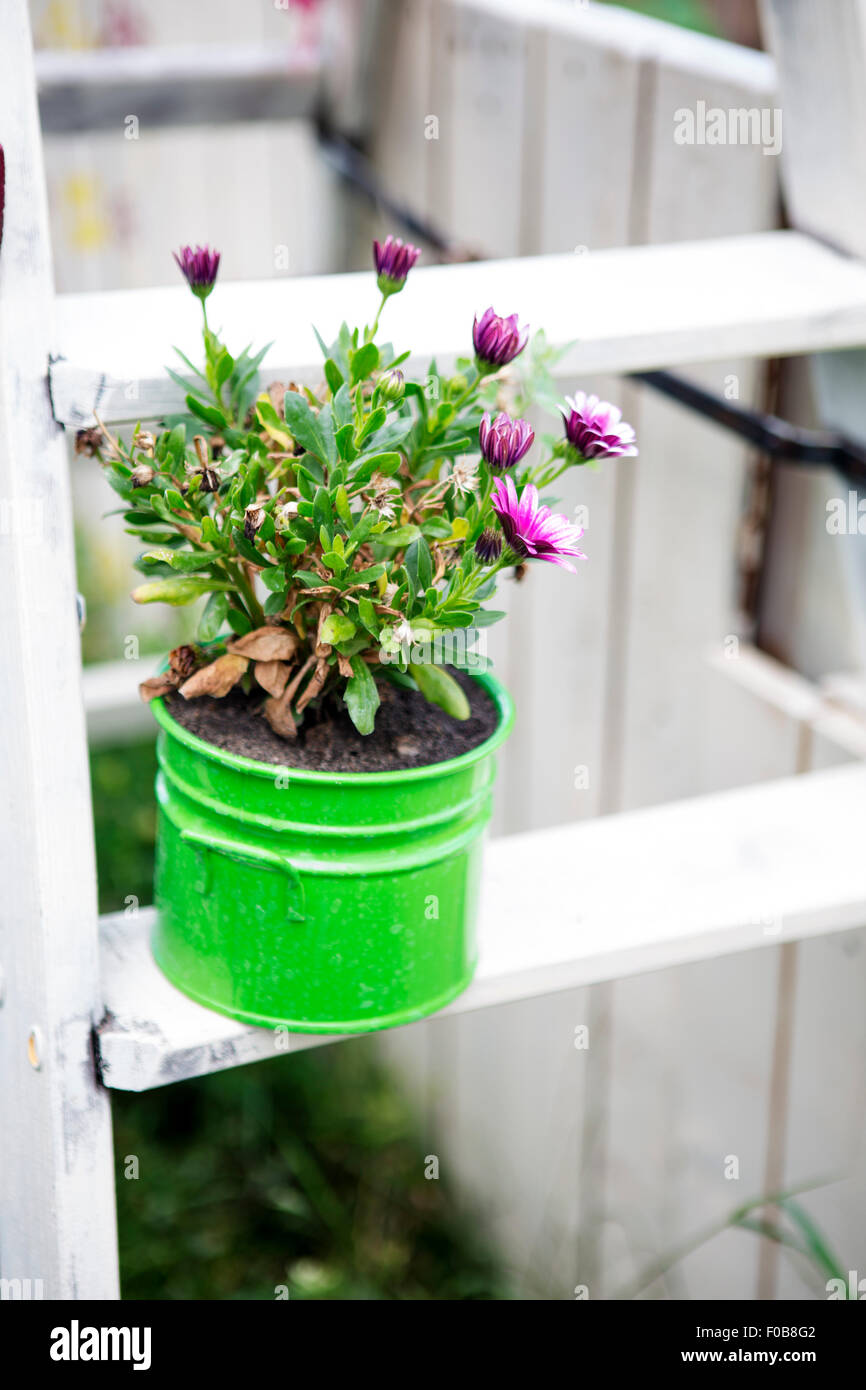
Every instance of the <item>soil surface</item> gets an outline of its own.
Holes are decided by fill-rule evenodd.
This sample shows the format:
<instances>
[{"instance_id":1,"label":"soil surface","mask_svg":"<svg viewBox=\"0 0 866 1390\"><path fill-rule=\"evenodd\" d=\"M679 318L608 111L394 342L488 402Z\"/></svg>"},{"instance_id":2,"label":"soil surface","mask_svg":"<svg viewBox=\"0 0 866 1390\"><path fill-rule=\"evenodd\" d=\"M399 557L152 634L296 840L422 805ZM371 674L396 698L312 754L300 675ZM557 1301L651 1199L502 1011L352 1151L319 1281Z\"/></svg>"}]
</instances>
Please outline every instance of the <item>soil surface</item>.
<instances>
[{"instance_id":1,"label":"soil surface","mask_svg":"<svg viewBox=\"0 0 866 1390\"><path fill-rule=\"evenodd\" d=\"M383 682L379 686L381 702L372 735L360 736L344 708L322 711L318 716L309 709L295 741L284 740L271 729L261 710L264 696L257 692L248 696L238 687L224 698L200 697L188 701L176 694L166 698L167 707L175 721L204 741L233 754L272 764L322 771L379 772L423 766L445 761L475 748L491 736L498 724L498 710L486 691L464 673L452 673L468 695L471 711L470 719L458 722L418 693Z\"/></svg>"}]
</instances>

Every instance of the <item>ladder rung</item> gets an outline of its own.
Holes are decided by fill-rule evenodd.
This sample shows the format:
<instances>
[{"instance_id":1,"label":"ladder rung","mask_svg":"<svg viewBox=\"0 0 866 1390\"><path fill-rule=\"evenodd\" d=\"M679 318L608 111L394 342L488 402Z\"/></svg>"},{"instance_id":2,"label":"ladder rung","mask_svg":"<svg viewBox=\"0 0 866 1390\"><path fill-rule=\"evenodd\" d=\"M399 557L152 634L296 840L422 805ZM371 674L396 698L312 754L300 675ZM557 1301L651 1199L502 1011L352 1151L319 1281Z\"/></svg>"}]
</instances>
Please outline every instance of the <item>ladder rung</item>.
<instances>
[{"instance_id":1,"label":"ladder rung","mask_svg":"<svg viewBox=\"0 0 866 1390\"><path fill-rule=\"evenodd\" d=\"M866 861L861 846L866 767L851 765L690 800L492 841L486 851L480 931L480 965L473 985L444 1012L464 1012L801 938L858 928L866 921ZM190 1001L166 981L153 962L148 943L154 914L150 908L129 916L118 914L101 920L101 945L105 1019L97 1031L103 1078L108 1087L138 1091L337 1040L332 1036L283 1034L233 1022Z\"/></svg>"},{"instance_id":2,"label":"ladder rung","mask_svg":"<svg viewBox=\"0 0 866 1390\"><path fill-rule=\"evenodd\" d=\"M269 44L217 44L194 47L129 47L83 51L43 50L35 55L41 121L44 134L112 129L124 134L124 122L134 114L142 134L157 127L220 124L253 120L286 120L310 115L315 108L322 69L319 52L309 48Z\"/></svg>"},{"instance_id":3,"label":"ladder rung","mask_svg":"<svg viewBox=\"0 0 866 1390\"><path fill-rule=\"evenodd\" d=\"M414 348L409 370L424 371L432 356L446 372L471 351L472 316L492 303L499 313L517 311L534 329L544 327L549 344L566 349L556 375L569 380L600 372L627 372L713 360L801 353L866 344L866 267L799 233L783 231L728 238L416 269L406 290L388 304L383 327L398 349ZM58 362L50 370L55 418L70 427L92 422L93 409L108 424L159 418L182 407L182 395L163 372L174 342L195 361L200 355L197 314L183 287L60 296L57 305ZM377 297L372 272L220 285L212 301L212 319L222 326L230 348L275 340L265 363L264 378L317 383L322 377L322 359L311 324L329 341L344 318L353 325L372 321Z\"/></svg>"}]
</instances>

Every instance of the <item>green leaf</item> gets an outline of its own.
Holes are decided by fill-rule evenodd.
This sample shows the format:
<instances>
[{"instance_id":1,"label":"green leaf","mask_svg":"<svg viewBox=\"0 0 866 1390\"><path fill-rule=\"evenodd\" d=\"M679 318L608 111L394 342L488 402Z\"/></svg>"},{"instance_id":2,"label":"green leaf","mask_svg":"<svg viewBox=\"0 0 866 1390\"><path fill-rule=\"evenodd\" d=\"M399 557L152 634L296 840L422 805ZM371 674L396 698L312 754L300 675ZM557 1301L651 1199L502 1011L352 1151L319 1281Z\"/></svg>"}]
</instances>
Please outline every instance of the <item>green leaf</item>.
<instances>
[{"instance_id":1,"label":"green leaf","mask_svg":"<svg viewBox=\"0 0 866 1390\"><path fill-rule=\"evenodd\" d=\"M201 531L202 539L209 544L217 546L221 549L227 549L228 541L218 529L213 518L208 514L204 514L201 518Z\"/></svg>"},{"instance_id":2,"label":"green leaf","mask_svg":"<svg viewBox=\"0 0 866 1390\"><path fill-rule=\"evenodd\" d=\"M336 645L340 643L349 641L356 633L356 625L351 619L340 613L331 613L322 626L319 636L321 642L331 645Z\"/></svg>"},{"instance_id":3,"label":"green leaf","mask_svg":"<svg viewBox=\"0 0 866 1390\"><path fill-rule=\"evenodd\" d=\"M335 496L335 507L338 515L343 522L348 527L352 527L353 523L352 515L349 504L348 495L345 486L341 485L337 488Z\"/></svg>"},{"instance_id":4,"label":"green leaf","mask_svg":"<svg viewBox=\"0 0 866 1390\"><path fill-rule=\"evenodd\" d=\"M276 616L282 613L286 602L284 593L271 593L265 601L264 606L264 612L266 616Z\"/></svg>"},{"instance_id":5,"label":"green leaf","mask_svg":"<svg viewBox=\"0 0 866 1390\"><path fill-rule=\"evenodd\" d=\"M330 526L333 519L333 514L328 490L324 487L319 487L313 499L314 503L313 520L315 525L320 529L324 527L328 534L327 546L330 547Z\"/></svg>"},{"instance_id":6,"label":"green leaf","mask_svg":"<svg viewBox=\"0 0 866 1390\"><path fill-rule=\"evenodd\" d=\"M140 604L155 602L164 602L174 606L184 605L213 592L233 590L234 586L229 583L199 576L179 576L154 580L139 586L132 593L133 600Z\"/></svg>"},{"instance_id":7,"label":"green leaf","mask_svg":"<svg viewBox=\"0 0 866 1390\"><path fill-rule=\"evenodd\" d=\"M357 450L354 444L354 426L351 422L338 429L336 436L336 443L339 455L343 459L348 462L353 461L357 455Z\"/></svg>"},{"instance_id":8,"label":"green leaf","mask_svg":"<svg viewBox=\"0 0 866 1390\"><path fill-rule=\"evenodd\" d=\"M252 624L250 619L245 612L235 608L230 608L228 614L228 622L234 633L238 636L242 636L252 630Z\"/></svg>"},{"instance_id":9,"label":"green leaf","mask_svg":"<svg viewBox=\"0 0 866 1390\"><path fill-rule=\"evenodd\" d=\"M426 541L422 536L418 536L407 548L403 563L409 575L414 594L427 589L431 582L433 573L432 557Z\"/></svg>"},{"instance_id":10,"label":"green leaf","mask_svg":"<svg viewBox=\"0 0 866 1390\"><path fill-rule=\"evenodd\" d=\"M366 344L356 351L350 354L350 363L351 381L353 385L367 378L379 365L380 357L379 350L375 343L371 342Z\"/></svg>"},{"instance_id":11,"label":"green leaf","mask_svg":"<svg viewBox=\"0 0 866 1390\"><path fill-rule=\"evenodd\" d=\"M335 396L345 381L337 365L330 357L324 362L324 370L325 378L330 389Z\"/></svg>"},{"instance_id":12,"label":"green leaf","mask_svg":"<svg viewBox=\"0 0 866 1390\"><path fill-rule=\"evenodd\" d=\"M429 702L438 706L455 719L463 721L470 717L471 712L468 700L461 686L440 666L410 663L409 672L415 680L420 691Z\"/></svg>"},{"instance_id":13,"label":"green leaf","mask_svg":"<svg viewBox=\"0 0 866 1390\"><path fill-rule=\"evenodd\" d=\"M472 452L474 446L472 440L468 437L462 436L456 438L444 439L440 442L421 450L418 456L418 462L425 462L441 457L453 457Z\"/></svg>"},{"instance_id":14,"label":"green leaf","mask_svg":"<svg viewBox=\"0 0 866 1390\"><path fill-rule=\"evenodd\" d=\"M375 540L376 544L392 547L404 547L415 541L420 535L419 527L412 525L405 525L376 535Z\"/></svg>"},{"instance_id":15,"label":"green leaf","mask_svg":"<svg viewBox=\"0 0 866 1390\"><path fill-rule=\"evenodd\" d=\"M286 571L279 567L272 566L262 572L261 576L262 582L266 588L273 592L283 593L286 589L287 579Z\"/></svg>"},{"instance_id":16,"label":"green leaf","mask_svg":"<svg viewBox=\"0 0 866 1390\"><path fill-rule=\"evenodd\" d=\"M473 619L473 625L479 628L490 626L506 617L506 612L497 610L484 610L482 609L474 614Z\"/></svg>"},{"instance_id":17,"label":"green leaf","mask_svg":"<svg viewBox=\"0 0 866 1390\"><path fill-rule=\"evenodd\" d=\"M359 654L351 658L353 676L348 680L345 691L345 699L349 714L355 726L362 735L367 735L373 732L376 712L380 702L378 690L369 668Z\"/></svg>"},{"instance_id":18,"label":"green leaf","mask_svg":"<svg viewBox=\"0 0 866 1390\"><path fill-rule=\"evenodd\" d=\"M200 642L209 642L217 636L225 621L228 613L228 598L224 592L218 592L211 595L202 613L197 630L197 637Z\"/></svg>"},{"instance_id":19,"label":"green leaf","mask_svg":"<svg viewBox=\"0 0 866 1390\"><path fill-rule=\"evenodd\" d=\"M386 424L382 423L384 427L366 431L365 438L375 432L377 437L371 441L371 446L378 451L389 450L402 443L411 432L413 425L412 419L407 416L399 416Z\"/></svg>"},{"instance_id":20,"label":"green leaf","mask_svg":"<svg viewBox=\"0 0 866 1390\"><path fill-rule=\"evenodd\" d=\"M225 415L217 409L200 401L194 396L187 394L186 403L190 412L214 428L225 429L227 422Z\"/></svg>"},{"instance_id":21,"label":"green leaf","mask_svg":"<svg viewBox=\"0 0 866 1390\"><path fill-rule=\"evenodd\" d=\"M353 405L351 395L347 385L343 385L336 393L333 400L333 413L335 425L340 429L353 423Z\"/></svg>"},{"instance_id":22,"label":"green leaf","mask_svg":"<svg viewBox=\"0 0 866 1390\"><path fill-rule=\"evenodd\" d=\"M284 411L289 430L294 438L303 449L317 457L325 465L329 460L328 446L317 416L313 411L304 396L297 392L289 391L285 394Z\"/></svg>"},{"instance_id":23,"label":"green leaf","mask_svg":"<svg viewBox=\"0 0 866 1390\"><path fill-rule=\"evenodd\" d=\"M361 596L358 601L359 616L363 624L374 636L378 637L380 630L380 624L372 602L368 597Z\"/></svg>"},{"instance_id":24,"label":"green leaf","mask_svg":"<svg viewBox=\"0 0 866 1390\"><path fill-rule=\"evenodd\" d=\"M216 361L216 379L219 386L222 386L230 377L235 365L234 361L227 349L223 347Z\"/></svg>"},{"instance_id":25,"label":"green leaf","mask_svg":"<svg viewBox=\"0 0 866 1390\"><path fill-rule=\"evenodd\" d=\"M190 574L209 567L214 564L218 557L211 553L172 550L167 547L146 552L141 558L145 561L152 563L162 563L181 573Z\"/></svg>"},{"instance_id":26,"label":"green leaf","mask_svg":"<svg viewBox=\"0 0 866 1390\"><path fill-rule=\"evenodd\" d=\"M365 419L360 432L360 439L363 441L382 427L387 419L387 412L384 407L377 407Z\"/></svg>"},{"instance_id":27,"label":"green leaf","mask_svg":"<svg viewBox=\"0 0 866 1390\"><path fill-rule=\"evenodd\" d=\"M302 583L305 587L310 588L320 587L323 583L322 578L317 574L313 572L302 570L297 570L292 574L292 579Z\"/></svg>"},{"instance_id":28,"label":"green leaf","mask_svg":"<svg viewBox=\"0 0 866 1390\"><path fill-rule=\"evenodd\" d=\"M232 530L232 537L235 548L240 556L249 563L265 568L268 566L268 561L247 538L242 528L235 526Z\"/></svg>"},{"instance_id":29,"label":"green leaf","mask_svg":"<svg viewBox=\"0 0 866 1390\"><path fill-rule=\"evenodd\" d=\"M184 458L186 443L186 426L183 422L179 422L165 436L165 450L174 460L176 464L181 464Z\"/></svg>"},{"instance_id":30,"label":"green leaf","mask_svg":"<svg viewBox=\"0 0 866 1390\"><path fill-rule=\"evenodd\" d=\"M394 474L400 466L402 456L398 453L392 451L363 456L358 462L351 474L353 484L362 484L368 482L374 473L378 472L386 476Z\"/></svg>"}]
</instances>

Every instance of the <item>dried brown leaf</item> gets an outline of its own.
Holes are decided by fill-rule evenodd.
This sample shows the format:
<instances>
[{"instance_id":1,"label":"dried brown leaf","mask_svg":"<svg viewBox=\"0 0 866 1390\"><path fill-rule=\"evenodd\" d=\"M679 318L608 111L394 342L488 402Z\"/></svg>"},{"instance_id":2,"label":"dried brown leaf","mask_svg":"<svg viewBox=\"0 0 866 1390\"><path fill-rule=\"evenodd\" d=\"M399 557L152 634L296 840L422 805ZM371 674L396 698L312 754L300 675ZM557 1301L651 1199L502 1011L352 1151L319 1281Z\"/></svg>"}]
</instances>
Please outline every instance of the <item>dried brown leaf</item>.
<instances>
[{"instance_id":1,"label":"dried brown leaf","mask_svg":"<svg viewBox=\"0 0 866 1390\"><path fill-rule=\"evenodd\" d=\"M292 658L298 648L298 638L294 633L285 629L272 626L265 626L253 630L228 644L228 649L231 653L261 662L286 661Z\"/></svg>"},{"instance_id":2,"label":"dried brown leaf","mask_svg":"<svg viewBox=\"0 0 866 1390\"><path fill-rule=\"evenodd\" d=\"M254 674L257 681L270 695L277 698L281 696L287 684L290 668L287 662L275 660L257 661L254 667Z\"/></svg>"},{"instance_id":3,"label":"dried brown leaf","mask_svg":"<svg viewBox=\"0 0 866 1390\"><path fill-rule=\"evenodd\" d=\"M337 658L338 668L341 675L348 679L352 678L353 672L350 659L342 654L338 653Z\"/></svg>"},{"instance_id":4,"label":"dried brown leaf","mask_svg":"<svg viewBox=\"0 0 866 1390\"><path fill-rule=\"evenodd\" d=\"M177 682L168 672L142 681L139 686L139 693L142 701L146 703L156 698L166 695L176 688Z\"/></svg>"},{"instance_id":5,"label":"dried brown leaf","mask_svg":"<svg viewBox=\"0 0 866 1390\"><path fill-rule=\"evenodd\" d=\"M181 679L185 679L192 675L196 668L197 662L197 655L194 648L189 645L181 645L172 650L169 655L169 664L171 672Z\"/></svg>"},{"instance_id":6,"label":"dried brown leaf","mask_svg":"<svg viewBox=\"0 0 866 1390\"><path fill-rule=\"evenodd\" d=\"M305 708L308 703L320 693L327 678L329 669L327 661L320 659L312 676L303 693L297 701L296 708L299 713Z\"/></svg>"},{"instance_id":7,"label":"dried brown leaf","mask_svg":"<svg viewBox=\"0 0 866 1390\"><path fill-rule=\"evenodd\" d=\"M229 653L218 658L213 662L195 672L180 688L180 693L187 699L208 695L218 698L225 696L238 682L246 671L249 663L246 658L233 653Z\"/></svg>"},{"instance_id":8,"label":"dried brown leaf","mask_svg":"<svg viewBox=\"0 0 866 1390\"><path fill-rule=\"evenodd\" d=\"M270 727L281 737L288 739L295 738L297 731L289 700L285 691L280 698L269 697L264 703L263 710Z\"/></svg>"}]
</instances>

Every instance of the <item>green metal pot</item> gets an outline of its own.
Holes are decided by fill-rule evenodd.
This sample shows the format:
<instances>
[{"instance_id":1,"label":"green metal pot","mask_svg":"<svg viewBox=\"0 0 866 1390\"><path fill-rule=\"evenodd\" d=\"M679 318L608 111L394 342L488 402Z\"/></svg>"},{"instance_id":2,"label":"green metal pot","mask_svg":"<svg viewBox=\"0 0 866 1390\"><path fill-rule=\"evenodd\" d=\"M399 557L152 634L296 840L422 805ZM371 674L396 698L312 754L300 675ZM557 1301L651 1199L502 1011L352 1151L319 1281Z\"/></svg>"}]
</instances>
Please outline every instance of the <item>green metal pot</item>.
<instances>
[{"instance_id":1,"label":"green metal pot","mask_svg":"<svg viewBox=\"0 0 866 1390\"><path fill-rule=\"evenodd\" d=\"M152 943L156 962L172 984L200 1003L246 1023L317 1033L363 1032L395 1026L432 1013L457 996L470 982L476 963L475 925L484 829L490 817L496 752L509 733L514 711L507 692L491 675L476 676L498 706L499 724L493 735L478 747L451 760L424 767L380 773L332 773L280 767L233 755L197 738L175 722L161 698L151 704L160 727L156 787L159 814L156 867L157 920Z\"/></svg>"}]
</instances>

